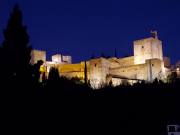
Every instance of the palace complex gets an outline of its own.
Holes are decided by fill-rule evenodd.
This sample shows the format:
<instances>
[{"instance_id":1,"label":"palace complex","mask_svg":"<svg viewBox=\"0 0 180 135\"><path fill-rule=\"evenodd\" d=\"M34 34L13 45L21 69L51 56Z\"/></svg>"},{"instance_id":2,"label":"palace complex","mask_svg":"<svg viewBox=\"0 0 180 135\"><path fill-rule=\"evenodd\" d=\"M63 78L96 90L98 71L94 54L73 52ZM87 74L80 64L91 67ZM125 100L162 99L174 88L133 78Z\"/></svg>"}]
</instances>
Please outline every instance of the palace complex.
<instances>
[{"instance_id":1,"label":"palace complex","mask_svg":"<svg viewBox=\"0 0 180 135\"><path fill-rule=\"evenodd\" d=\"M131 83L144 80L145 81L153 81L155 78L162 79L166 78L169 73L176 71L179 75L180 62L176 63L176 68L170 64L170 57L163 57L162 41L159 40L156 31L153 31L153 37L143 39L134 41L134 56L122 58L110 57L112 58L103 58L103 57L91 59L88 61L86 61L87 71L87 77L90 81L91 86L95 89L103 86L108 81L106 80L111 80L114 86L120 85L123 81L127 81ZM35 64L39 60L45 61L40 70L40 71L44 72L48 75L50 67L54 67L58 69L60 76L73 77L77 76L78 77L83 77L84 79L84 74L85 62L73 64L72 65L71 56L65 56L58 54L52 56L52 61L46 61L46 52L38 50L32 50L31 55L31 65Z\"/></svg>"}]
</instances>

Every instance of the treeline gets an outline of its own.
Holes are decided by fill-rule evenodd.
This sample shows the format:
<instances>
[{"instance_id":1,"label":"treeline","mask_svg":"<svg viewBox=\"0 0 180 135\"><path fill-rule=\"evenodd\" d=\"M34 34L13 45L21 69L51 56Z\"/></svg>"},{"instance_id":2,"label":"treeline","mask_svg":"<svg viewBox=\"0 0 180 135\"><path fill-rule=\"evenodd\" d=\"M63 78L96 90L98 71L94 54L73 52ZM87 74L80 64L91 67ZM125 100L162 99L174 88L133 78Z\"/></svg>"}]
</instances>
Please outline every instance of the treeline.
<instances>
[{"instance_id":1,"label":"treeline","mask_svg":"<svg viewBox=\"0 0 180 135\"><path fill-rule=\"evenodd\" d=\"M166 131L166 125L168 121L173 122L178 122L180 119L179 113L180 113L178 104L179 100L180 90L179 92L180 83L165 83L159 84L155 82L151 84L136 84L133 86L129 86L107 87L97 90L93 90L87 86L67 81L68 79L59 77L54 80L48 80L44 86L40 83L35 85L24 85L23 83L15 86L10 84L7 89L1 89L2 109L2 117L1 121L3 125L3 132L12 133L18 132L19 133L25 133L27 132L31 134L38 133L50 134L54 133L75 134L75 133L82 134L148 134L146 135L155 134L164 134Z\"/></svg>"}]
</instances>

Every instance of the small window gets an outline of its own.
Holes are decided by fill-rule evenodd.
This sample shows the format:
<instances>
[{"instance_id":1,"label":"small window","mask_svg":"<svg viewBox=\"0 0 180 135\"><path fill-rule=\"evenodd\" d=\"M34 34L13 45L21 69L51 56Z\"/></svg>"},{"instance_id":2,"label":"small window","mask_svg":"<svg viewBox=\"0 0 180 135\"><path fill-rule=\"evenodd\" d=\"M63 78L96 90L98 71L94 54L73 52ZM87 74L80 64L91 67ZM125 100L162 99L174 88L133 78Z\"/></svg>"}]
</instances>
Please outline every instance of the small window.
<instances>
[{"instance_id":1,"label":"small window","mask_svg":"<svg viewBox=\"0 0 180 135\"><path fill-rule=\"evenodd\" d=\"M152 66L154 66L153 63Z\"/></svg>"},{"instance_id":2,"label":"small window","mask_svg":"<svg viewBox=\"0 0 180 135\"><path fill-rule=\"evenodd\" d=\"M135 70L137 70L136 68Z\"/></svg>"},{"instance_id":3,"label":"small window","mask_svg":"<svg viewBox=\"0 0 180 135\"><path fill-rule=\"evenodd\" d=\"M144 48L144 46L141 47Z\"/></svg>"},{"instance_id":4,"label":"small window","mask_svg":"<svg viewBox=\"0 0 180 135\"><path fill-rule=\"evenodd\" d=\"M95 62L95 66L96 68L96 64Z\"/></svg>"},{"instance_id":5,"label":"small window","mask_svg":"<svg viewBox=\"0 0 180 135\"><path fill-rule=\"evenodd\" d=\"M124 74L124 71L123 72Z\"/></svg>"}]
</instances>

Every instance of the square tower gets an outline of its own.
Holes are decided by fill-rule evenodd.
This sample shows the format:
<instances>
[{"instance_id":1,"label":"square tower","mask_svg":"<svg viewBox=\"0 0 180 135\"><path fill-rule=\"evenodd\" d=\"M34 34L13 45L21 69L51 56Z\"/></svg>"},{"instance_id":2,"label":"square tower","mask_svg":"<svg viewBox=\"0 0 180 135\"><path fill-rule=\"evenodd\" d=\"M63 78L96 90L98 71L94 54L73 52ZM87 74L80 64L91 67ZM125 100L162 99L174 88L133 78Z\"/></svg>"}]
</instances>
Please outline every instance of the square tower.
<instances>
[{"instance_id":1,"label":"square tower","mask_svg":"<svg viewBox=\"0 0 180 135\"><path fill-rule=\"evenodd\" d=\"M37 50L32 50L30 56L31 54L31 60L30 61L31 65L33 65L37 63L37 61L42 60L45 64L46 60L46 52L45 51Z\"/></svg>"},{"instance_id":2,"label":"square tower","mask_svg":"<svg viewBox=\"0 0 180 135\"><path fill-rule=\"evenodd\" d=\"M61 59L62 55L61 57L61 54L55 54L57 55L53 55L52 58L52 62L56 63L54 64L57 65L61 65L62 60Z\"/></svg>"},{"instance_id":3,"label":"square tower","mask_svg":"<svg viewBox=\"0 0 180 135\"><path fill-rule=\"evenodd\" d=\"M90 62L90 83L92 87L97 89L104 85L106 82L106 78L108 74L109 76L110 62L108 59L104 58L100 57L102 58L91 59Z\"/></svg>"},{"instance_id":4,"label":"square tower","mask_svg":"<svg viewBox=\"0 0 180 135\"><path fill-rule=\"evenodd\" d=\"M154 38L150 37L150 38L143 39L135 41L134 42L134 61L135 65L138 64L144 64L145 62L145 60L150 59L156 58L162 60L163 60L162 42L163 41L158 40L158 38Z\"/></svg>"}]
</instances>

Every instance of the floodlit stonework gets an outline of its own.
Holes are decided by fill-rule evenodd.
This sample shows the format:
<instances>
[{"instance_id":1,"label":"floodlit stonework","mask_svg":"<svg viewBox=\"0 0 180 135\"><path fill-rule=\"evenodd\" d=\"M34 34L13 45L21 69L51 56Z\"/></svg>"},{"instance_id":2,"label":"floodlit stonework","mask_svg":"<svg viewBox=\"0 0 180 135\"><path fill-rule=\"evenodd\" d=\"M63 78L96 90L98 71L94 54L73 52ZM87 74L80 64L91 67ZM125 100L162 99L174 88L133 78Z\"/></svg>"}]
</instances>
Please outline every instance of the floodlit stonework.
<instances>
[{"instance_id":1,"label":"floodlit stonework","mask_svg":"<svg viewBox=\"0 0 180 135\"><path fill-rule=\"evenodd\" d=\"M113 86L116 86L126 82L132 84L136 82L144 80L145 81L152 81L156 78L162 79L167 77L172 71L176 71L177 70L180 75L180 62L176 63L177 68L175 69L173 65L170 64L170 57L163 57L162 41L158 40L157 34L156 30L154 36L152 37L134 41L134 56L122 58L117 59L116 57L110 58L96 58L86 61L87 69L87 76L90 81L92 88L97 89L103 87L108 83L108 85L110 81L106 81L110 79ZM78 63L74 64L71 63L71 56L63 56L59 54L53 55L51 63L45 60L46 56L44 51L33 50L31 54L31 63L33 64L37 62L38 60L42 59L44 62L40 70L43 72L49 72L50 67L54 67L58 69L60 76L73 77L77 76L78 77L84 77L84 72L85 62Z\"/></svg>"}]
</instances>

